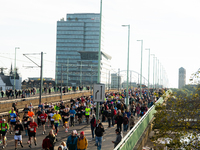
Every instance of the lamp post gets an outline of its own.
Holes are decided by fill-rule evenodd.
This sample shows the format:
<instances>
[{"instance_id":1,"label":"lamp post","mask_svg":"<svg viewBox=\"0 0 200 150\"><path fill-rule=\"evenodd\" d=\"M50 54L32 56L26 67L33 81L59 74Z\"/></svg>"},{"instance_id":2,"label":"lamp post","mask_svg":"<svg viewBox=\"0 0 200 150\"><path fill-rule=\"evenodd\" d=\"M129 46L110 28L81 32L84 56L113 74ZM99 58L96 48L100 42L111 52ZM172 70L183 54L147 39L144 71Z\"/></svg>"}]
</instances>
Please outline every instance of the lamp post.
<instances>
[{"instance_id":1,"label":"lamp post","mask_svg":"<svg viewBox=\"0 0 200 150\"><path fill-rule=\"evenodd\" d=\"M126 106L130 105L129 104L129 98L128 100L129 96L128 88L129 80L129 48L130 34L130 25L122 25L122 27L128 27L128 48L127 61L127 80L126 93Z\"/></svg>"},{"instance_id":2,"label":"lamp post","mask_svg":"<svg viewBox=\"0 0 200 150\"><path fill-rule=\"evenodd\" d=\"M150 48L147 48L149 49L145 49L149 51L149 55L148 66L148 96L150 97L149 87L150 73Z\"/></svg>"},{"instance_id":3,"label":"lamp post","mask_svg":"<svg viewBox=\"0 0 200 150\"><path fill-rule=\"evenodd\" d=\"M136 41L141 41L141 62L140 75L140 96L142 99L142 60L143 54L142 56L143 52L143 40L138 40Z\"/></svg>"},{"instance_id":4,"label":"lamp post","mask_svg":"<svg viewBox=\"0 0 200 150\"><path fill-rule=\"evenodd\" d=\"M16 72L16 49L21 49L19 47L15 47L15 57L14 70L14 97L15 95L15 84Z\"/></svg>"},{"instance_id":5,"label":"lamp post","mask_svg":"<svg viewBox=\"0 0 200 150\"><path fill-rule=\"evenodd\" d=\"M154 70L155 64L155 54L151 54L153 57L153 91L155 87L154 80L154 72L155 68Z\"/></svg>"},{"instance_id":6,"label":"lamp post","mask_svg":"<svg viewBox=\"0 0 200 150\"><path fill-rule=\"evenodd\" d=\"M100 0L100 22L99 37L99 43L98 58L98 70L97 83L100 83L100 73L101 65L100 67L101 61L100 63L101 59L101 33L102 19L102 0ZM96 109L96 118L98 121L99 117L99 102L97 102Z\"/></svg>"}]
</instances>

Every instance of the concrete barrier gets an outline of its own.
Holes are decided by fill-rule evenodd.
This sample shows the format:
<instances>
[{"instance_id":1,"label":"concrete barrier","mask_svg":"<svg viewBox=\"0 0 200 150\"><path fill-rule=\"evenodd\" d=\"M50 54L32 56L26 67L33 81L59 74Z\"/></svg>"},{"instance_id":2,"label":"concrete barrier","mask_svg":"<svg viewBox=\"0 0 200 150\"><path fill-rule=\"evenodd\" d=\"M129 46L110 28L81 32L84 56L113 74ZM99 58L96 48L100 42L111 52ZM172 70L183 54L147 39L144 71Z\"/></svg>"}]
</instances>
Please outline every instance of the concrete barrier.
<instances>
[{"instance_id":1,"label":"concrete barrier","mask_svg":"<svg viewBox=\"0 0 200 150\"><path fill-rule=\"evenodd\" d=\"M39 104L39 96L35 97L30 97L21 99L17 99L9 100L0 101L0 113L3 112L9 111L11 109L12 105L12 103L17 102L17 107L18 109L23 108L25 107L25 103L26 104L32 103L33 106ZM81 92L65 93L64 92L62 96L62 100L64 100L64 101L72 98L84 96L88 96L92 94L91 93L90 91L83 91ZM42 103L49 102L47 103L53 102L57 102L61 100L61 98L60 94L55 94L53 95L48 95L42 96L42 100L41 98Z\"/></svg>"}]
</instances>

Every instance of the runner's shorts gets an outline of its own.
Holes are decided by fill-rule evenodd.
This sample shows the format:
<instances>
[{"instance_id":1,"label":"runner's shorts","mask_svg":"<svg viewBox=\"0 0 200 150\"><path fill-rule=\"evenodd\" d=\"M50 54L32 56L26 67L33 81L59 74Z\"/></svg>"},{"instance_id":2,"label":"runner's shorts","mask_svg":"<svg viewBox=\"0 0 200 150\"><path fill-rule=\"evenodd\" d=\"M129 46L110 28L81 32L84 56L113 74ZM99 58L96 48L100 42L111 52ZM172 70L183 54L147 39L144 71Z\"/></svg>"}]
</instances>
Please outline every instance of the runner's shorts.
<instances>
[{"instance_id":1,"label":"runner's shorts","mask_svg":"<svg viewBox=\"0 0 200 150\"><path fill-rule=\"evenodd\" d=\"M22 141L22 135L16 135L15 134L14 139L18 141Z\"/></svg>"}]
</instances>

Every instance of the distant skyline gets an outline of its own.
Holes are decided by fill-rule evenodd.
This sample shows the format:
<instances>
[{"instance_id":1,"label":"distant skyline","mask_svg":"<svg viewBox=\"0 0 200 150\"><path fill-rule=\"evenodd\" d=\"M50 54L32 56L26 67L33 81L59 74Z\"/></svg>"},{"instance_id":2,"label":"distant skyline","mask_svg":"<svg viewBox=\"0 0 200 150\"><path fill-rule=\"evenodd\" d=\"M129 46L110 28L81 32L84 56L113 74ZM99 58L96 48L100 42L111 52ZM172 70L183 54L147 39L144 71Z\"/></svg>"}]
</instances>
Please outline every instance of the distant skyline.
<instances>
[{"instance_id":1,"label":"distant skyline","mask_svg":"<svg viewBox=\"0 0 200 150\"><path fill-rule=\"evenodd\" d=\"M166 1L154 0L144 0L140 1L124 0L103 0L104 40L104 51L112 56L111 64L115 71L119 68L126 71L128 34L127 28L120 27L123 24L130 24L130 69L140 73L140 44L137 40L144 40L143 53L143 75L148 79L148 52L144 48L151 48L151 54L155 54L168 74L169 83L169 87L173 87L178 88L178 70L181 66L186 69L186 85L189 81L190 75L195 72L200 68L199 63L200 43L199 45L200 33L200 8L200 1L196 0L187 1L185 0L170 0ZM67 13L99 13L100 9L100 0L72 0L51 1L53 0L33 1L20 0L16 1L7 1L0 1L0 57L0 67L2 67L10 69L11 63L14 65L14 57L15 47L20 47L17 51L17 65L22 76L23 80L29 77L40 77L40 72L39 68L26 69L24 66L36 66L23 56L24 53L39 53L42 51L47 54L44 54L44 77L51 77L55 78L55 64L56 42L56 22L62 18L66 18ZM35 55L30 57L40 65L40 55ZM153 75L152 71L153 65L153 60L151 56L151 79L151 84L153 80Z\"/></svg>"}]
</instances>

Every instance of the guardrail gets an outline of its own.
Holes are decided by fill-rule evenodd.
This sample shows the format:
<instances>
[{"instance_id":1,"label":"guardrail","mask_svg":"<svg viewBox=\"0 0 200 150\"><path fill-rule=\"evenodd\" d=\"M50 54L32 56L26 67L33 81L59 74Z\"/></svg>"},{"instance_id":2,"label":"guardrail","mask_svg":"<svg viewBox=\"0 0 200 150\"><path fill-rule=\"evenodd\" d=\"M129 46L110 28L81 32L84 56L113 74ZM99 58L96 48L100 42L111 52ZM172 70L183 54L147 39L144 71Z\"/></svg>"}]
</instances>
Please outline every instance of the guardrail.
<instances>
[{"instance_id":1,"label":"guardrail","mask_svg":"<svg viewBox=\"0 0 200 150\"><path fill-rule=\"evenodd\" d=\"M156 113L155 106L154 104L145 114L136 124L127 134L121 141L114 149L115 150L132 150L134 148L141 137L143 133L154 116L155 111ZM163 97L160 97L158 101L157 100L156 104L161 103L163 103L164 100ZM167 91L166 94L167 96L169 93L169 91Z\"/></svg>"}]
</instances>

